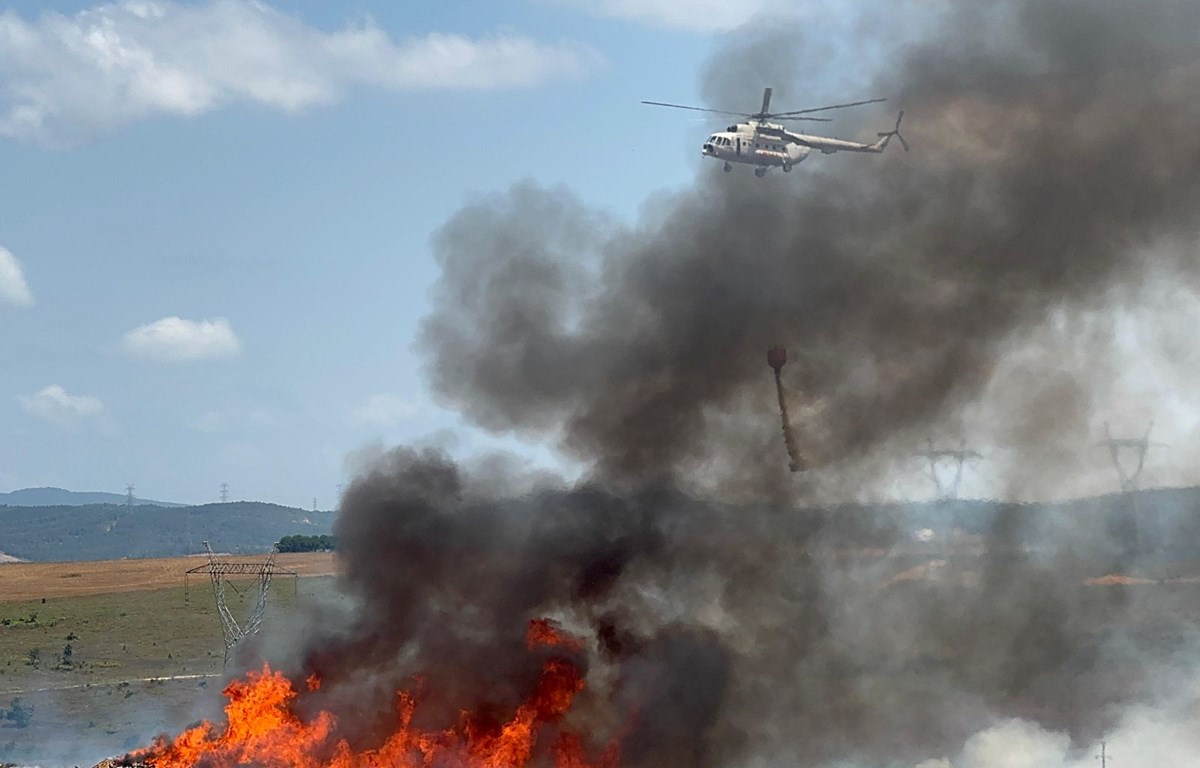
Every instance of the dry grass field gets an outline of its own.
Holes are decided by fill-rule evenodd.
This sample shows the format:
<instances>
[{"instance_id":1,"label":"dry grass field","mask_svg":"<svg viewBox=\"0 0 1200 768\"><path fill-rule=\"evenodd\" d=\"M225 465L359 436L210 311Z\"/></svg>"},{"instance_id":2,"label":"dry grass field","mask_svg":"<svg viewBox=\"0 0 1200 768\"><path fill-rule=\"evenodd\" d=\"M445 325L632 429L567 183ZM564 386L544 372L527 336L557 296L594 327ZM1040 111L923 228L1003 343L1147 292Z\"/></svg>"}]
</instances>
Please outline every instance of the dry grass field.
<instances>
[{"instance_id":1,"label":"dry grass field","mask_svg":"<svg viewBox=\"0 0 1200 768\"><path fill-rule=\"evenodd\" d=\"M33 713L27 728L0 721L0 761L53 768L95 764L98 760L146 744L156 732L174 732L198 717L219 717L221 679L224 675L222 634L209 579L203 573L191 577L191 599L184 598L183 572L205 562L203 557L165 559L0 565L0 711L18 701ZM288 633L304 606L338 598L334 589L335 560L331 554L308 553L279 555L276 563L305 577L273 581L263 632L269 637ZM254 599L254 589L228 591L229 609L243 621ZM231 555L236 562L266 559Z\"/></svg>"},{"instance_id":2,"label":"dry grass field","mask_svg":"<svg viewBox=\"0 0 1200 768\"><path fill-rule=\"evenodd\" d=\"M105 561L46 563L0 563L0 603L121 593L183 587L186 570L206 564L204 555L174 558ZM336 569L333 553L288 553L278 555L276 561L279 566L296 572L302 577L335 575ZM220 558L240 562L266 561L266 556L235 555ZM200 574L189 577L193 586L204 584L208 577Z\"/></svg>"}]
</instances>

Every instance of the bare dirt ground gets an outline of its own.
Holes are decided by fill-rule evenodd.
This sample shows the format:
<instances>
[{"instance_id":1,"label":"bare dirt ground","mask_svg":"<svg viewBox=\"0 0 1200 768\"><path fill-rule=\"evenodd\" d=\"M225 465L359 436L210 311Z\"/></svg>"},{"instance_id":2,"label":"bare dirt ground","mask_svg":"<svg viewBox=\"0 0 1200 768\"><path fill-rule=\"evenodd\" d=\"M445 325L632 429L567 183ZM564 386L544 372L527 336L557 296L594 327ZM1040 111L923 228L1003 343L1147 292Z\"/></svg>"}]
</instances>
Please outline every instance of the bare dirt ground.
<instances>
[{"instance_id":1,"label":"bare dirt ground","mask_svg":"<svg viewBox=\"0 0 1200 768\"><path fill-rule=\"evenodd\" d=\"M186 570L206 564L205 556L133 560L45 563L0 563L0 603L52 598L73 597L152 590L184 586ZM302 577L336 575L336 562L333 553L288 553L277 555L277 566L294 571ZM218 556L223 561L250 562L265 562L267 556L237 555ZM203 586L208 578L203 573L189 576L191 586Z\"/></svg>"}]
</instances>

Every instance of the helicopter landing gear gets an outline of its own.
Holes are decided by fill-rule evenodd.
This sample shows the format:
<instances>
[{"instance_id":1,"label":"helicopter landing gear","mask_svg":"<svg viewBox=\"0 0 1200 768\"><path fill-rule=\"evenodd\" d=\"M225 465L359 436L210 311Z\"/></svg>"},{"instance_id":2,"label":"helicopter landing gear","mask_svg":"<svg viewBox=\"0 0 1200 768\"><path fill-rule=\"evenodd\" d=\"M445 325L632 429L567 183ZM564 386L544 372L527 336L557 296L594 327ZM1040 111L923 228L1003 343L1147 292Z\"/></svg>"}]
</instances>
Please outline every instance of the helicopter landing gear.
<instances>
[{"instance_id":1,"label":"helicopter landing gear","mask_svg":"<svg viewBox=\"0 0 1200 768\"><path fill-rule=\"evenodd\" d=\"M782 168L783 172L788 173L792 170L792 164L786 162L782 164Z\"/></svg>"},{"instance_id":2,"label":"helicopter landing gear","mask_svg":"<svg viewBox=\"0 0 1200 768\"><path fill-rule=\"evenodd\" d=\"M757 167L755 170L755 175L760 178L764 177L767 171L766 167Z\"/></svg>"},{"instance_id":3,"label":"helicopter landing gear","mask_svg":"<svg viewBox=\"0 0 1200 768\"><path fill-rule=\"evenodd\" d=\"M724 172L728 173L732 171L733 165L729 162L725 162L724 167Z\"/></svg>"}]
</instances>

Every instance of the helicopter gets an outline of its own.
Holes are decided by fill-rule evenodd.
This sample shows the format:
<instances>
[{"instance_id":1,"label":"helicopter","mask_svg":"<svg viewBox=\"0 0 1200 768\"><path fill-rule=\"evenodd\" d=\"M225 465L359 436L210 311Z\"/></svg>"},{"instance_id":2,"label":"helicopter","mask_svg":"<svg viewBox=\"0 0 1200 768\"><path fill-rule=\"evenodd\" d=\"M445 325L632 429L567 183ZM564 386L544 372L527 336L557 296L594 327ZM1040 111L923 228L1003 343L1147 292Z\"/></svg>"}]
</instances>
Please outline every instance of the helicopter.
<instances>
[{"instance_id":1,"label":"helicopter","mask_svg":"<svg viewBox=\"0 0 1200 768\"><path fill-rule=\"evenodd\" d=\"M742 113L643 100L642 104L748 118L747 122L739 122L709 137L702 147L702 156L724 161L724 172L731 172L735 163L754 165L756 177L763 178L770 168L779 167L786 173L805 160L814 149L826 155L840 152L883 153L893 136L897 138L907 152L909 148L899 129L905 112L900 111L893 130L876 134L879 138L870 144L793 132L773 121L804 121L831 122L828 118L809 116L814 113L881 102L887 99L874 99L807 109L779 112L769 112L773 88L764 88L760 112Z\"/></svg>"}]
</instances>

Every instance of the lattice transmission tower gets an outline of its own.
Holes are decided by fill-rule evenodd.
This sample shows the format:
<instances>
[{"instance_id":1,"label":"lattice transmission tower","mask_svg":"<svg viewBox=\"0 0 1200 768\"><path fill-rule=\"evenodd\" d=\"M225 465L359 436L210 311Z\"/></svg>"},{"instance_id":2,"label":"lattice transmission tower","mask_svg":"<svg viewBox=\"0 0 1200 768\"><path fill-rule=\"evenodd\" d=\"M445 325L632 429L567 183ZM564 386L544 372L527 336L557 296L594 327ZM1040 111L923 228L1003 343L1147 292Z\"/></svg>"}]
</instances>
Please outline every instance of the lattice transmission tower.
<instances>
[{"instance_id":1,"label":"lattice transmission tower","mask_svg":"<svg viewBox=\"0 0 1200 768\"><path fill-rule=\"evenodd\" d=\"M293 578L294 594L299 573L278 566L274 561L278 551L275 547L265 562L235 562L219 560L208 541L203 541L208 557L208 563L185 571L185 601L190 600L188 579L191 575L205 573L211 577L218 613L222 626L225 648L224 660L227 665L232 650L240 641L259 631L265 612L270 584L274 576L289 576ZM238 621L229 606L227 598L227 589L231 589L240 597L253 596L253 602L244 624ZM254 577L250 584L245 584L240 588L231 577Z\"/></svg>"},{"instance_id":2,"label":"lattice transmission tower","mask_svg":"<svg viewBox=\"0 0 1200 768\"><path fill-rule=\"evenodd\" d=\"M963 443L958 449L935 448L932 439L929 438L927 450L915 454L928 460L930 474L939 497L944 500L952 500L957 499L963 475L964 466L967 462L981 459L982 455L975 451L967 449ZM938 468L946 462L952 462L955 468L953 476L949 483L944 482Z\"/></svg>"},{"instance_id":3,"label":"lattice transmission tower","mask_svg":"<svg viewBox=\"0 0 1200 768\"><path fill-rule=\"evenodd\" d=\"M1149 436L1154 424L1152 420L1143 436L1139 438L1112 438L1108 422L1104 423L1105 439L1097 445L1108 448L1112 462L1119 478L1121 491L1124 492L1137 490L1137 484L1144 467L1146 457L1150 447L1168 447L1163 443L1150 442ZM1122 461L1122 450L1133 454L1137 460L1132 472L1128 472Z\"/></svg>"}]
</instances>

